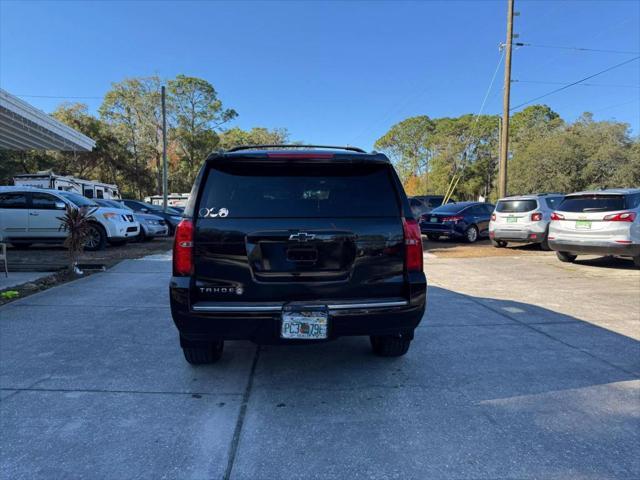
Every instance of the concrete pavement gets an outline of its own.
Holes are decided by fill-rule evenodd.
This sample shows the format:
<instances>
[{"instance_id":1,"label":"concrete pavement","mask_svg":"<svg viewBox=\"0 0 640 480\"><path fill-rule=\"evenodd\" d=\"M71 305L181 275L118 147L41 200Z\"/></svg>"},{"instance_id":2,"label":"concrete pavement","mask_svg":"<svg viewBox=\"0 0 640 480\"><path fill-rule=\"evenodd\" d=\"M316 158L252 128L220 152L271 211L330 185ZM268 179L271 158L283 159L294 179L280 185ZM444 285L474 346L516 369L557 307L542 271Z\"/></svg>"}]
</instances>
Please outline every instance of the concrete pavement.
<instances>
[{"instance_id":1,"label":"concrete pavement","mask_svg":"<svg viewBox=\"0 0 640 480\"><path fill-rule=\"evenodd\" d=\"M502 264L499 277L476 259L429 259L427 267L431 282L428 311L409 353L401 359L381 359L371 355L367 338L351 338L311 346L261 347L234 341L225 346L225 357L218 364L194 369L183 360L168 308L167 285L171 267L166 256L127 261L108 271L28 297L0 308L0 478L184 479L363 478L385 479L640 478L640 349L632 330L639 314L633 297L603 295L599 290L610 284L615 291L626 282L573 270L561 279L562 289L581 291L579 307L562 307L563 302L538 292L541 280L558 274L551 263L529 259ZM614 309L599 326L594 311ZM523 286L525 265L536 280Z\"/></svg>"}]
</instances>

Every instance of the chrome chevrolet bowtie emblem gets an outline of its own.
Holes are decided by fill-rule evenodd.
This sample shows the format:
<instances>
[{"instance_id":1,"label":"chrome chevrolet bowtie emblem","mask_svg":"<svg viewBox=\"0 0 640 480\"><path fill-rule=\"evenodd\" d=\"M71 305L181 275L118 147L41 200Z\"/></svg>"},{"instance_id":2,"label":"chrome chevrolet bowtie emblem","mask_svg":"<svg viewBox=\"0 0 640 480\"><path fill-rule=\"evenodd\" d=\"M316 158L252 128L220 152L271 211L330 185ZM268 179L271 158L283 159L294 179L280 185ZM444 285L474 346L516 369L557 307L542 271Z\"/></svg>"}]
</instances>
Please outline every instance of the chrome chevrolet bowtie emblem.
<instances>
[{"instance_id":1,"label":"chrome chevrolet bowtie emblem","mask_svg":"<svg viewBox=\"0 0 640 480\"><path fill-rule=\"evenodd\" d=\"M309 234L305 232L298 232L300 233L292 234L289 237L290 242L291 241L306 242L314 239L315 238L315 234Z\"/></svg>"}]
</instances>

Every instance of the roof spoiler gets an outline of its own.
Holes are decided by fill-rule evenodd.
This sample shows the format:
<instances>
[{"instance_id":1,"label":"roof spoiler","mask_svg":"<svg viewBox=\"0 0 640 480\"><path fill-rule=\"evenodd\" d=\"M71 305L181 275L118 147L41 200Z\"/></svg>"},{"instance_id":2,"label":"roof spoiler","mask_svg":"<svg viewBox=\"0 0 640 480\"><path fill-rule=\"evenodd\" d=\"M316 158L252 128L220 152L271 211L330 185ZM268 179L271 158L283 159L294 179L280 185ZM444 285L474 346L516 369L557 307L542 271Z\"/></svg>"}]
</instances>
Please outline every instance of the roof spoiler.
<instances>
[{"instance_id":1,"label":"roof spoiler","mask_svg":"<svg viewBox=\"0 0 640 480\"><path fill-rule=\"evenodd\" d=\"M314 149L327 149L344 150L362 153L367 153L366 151L358 147L348 146L338 146L316 145L288 144L263 144L261 145L254 145L238 146L230 148L225 152L233 152L245 150L275 149L301 149L305 148Z\"/></svg>"}]
</instances>

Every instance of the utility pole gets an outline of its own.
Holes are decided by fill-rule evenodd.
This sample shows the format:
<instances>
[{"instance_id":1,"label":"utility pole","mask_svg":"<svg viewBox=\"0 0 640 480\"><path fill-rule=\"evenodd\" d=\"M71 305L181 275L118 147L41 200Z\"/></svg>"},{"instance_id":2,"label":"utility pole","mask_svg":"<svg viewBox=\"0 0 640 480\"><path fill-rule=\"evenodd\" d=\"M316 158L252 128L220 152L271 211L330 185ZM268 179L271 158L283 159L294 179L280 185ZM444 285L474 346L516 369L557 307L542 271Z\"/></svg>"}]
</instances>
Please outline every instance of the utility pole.
<instances>
[{"instance_id":1,"label":"utility pole","mask_svg":"<svg viewBox=\"0 0 640 480\"><path fill-rule=\"evenodd\" d=\"M507 196L507 171L508 149L509 123L510 97L511 71L511 65L513 34L514 0L508 0L507 27L505 62L504 80L503 97L503 113L500 144L499 175L499 195L501 198Z\"/></svg>"},{"instance_id":2,"label":"utility pole","mask_svg":"<svg viewBox=\"0 0 640 480\"><path fill-rule=\"evenodd\" d=\"M161 88L162 112L162 126L163 148L163 210L166 214L168 203L168 181L167 158L167 142L166 119L166 95L165 88L164 84Z\"/></svg>"}]
</instances>

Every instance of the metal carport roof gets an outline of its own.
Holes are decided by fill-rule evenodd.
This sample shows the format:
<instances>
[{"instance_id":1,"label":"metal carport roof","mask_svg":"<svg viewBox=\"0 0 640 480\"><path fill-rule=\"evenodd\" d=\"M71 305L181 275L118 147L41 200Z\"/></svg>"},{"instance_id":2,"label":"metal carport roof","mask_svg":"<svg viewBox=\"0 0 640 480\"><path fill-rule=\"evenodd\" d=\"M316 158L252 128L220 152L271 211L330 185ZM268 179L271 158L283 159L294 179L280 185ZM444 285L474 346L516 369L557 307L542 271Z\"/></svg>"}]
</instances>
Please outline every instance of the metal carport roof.
<instances>
[{"instance_id":1,"label":"metal carport roof","mask_svg":"<svg viewBox=\"0 0 640 480\"><path fill-rule=\"evenodd\" d=\"M95 141L70 127L56 120L49 115L0 88L0 149L11 150L45 150L68 151L91 151L95 145Z\"/></svg>"}]
</instances>

